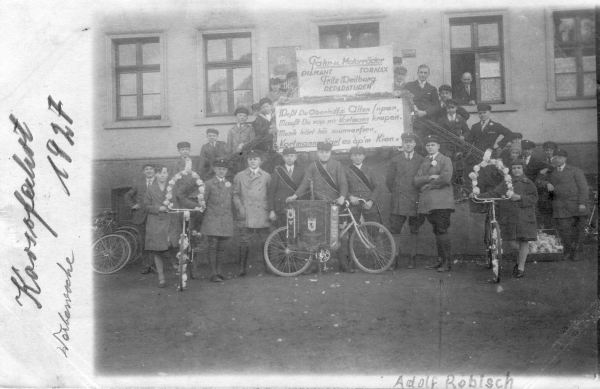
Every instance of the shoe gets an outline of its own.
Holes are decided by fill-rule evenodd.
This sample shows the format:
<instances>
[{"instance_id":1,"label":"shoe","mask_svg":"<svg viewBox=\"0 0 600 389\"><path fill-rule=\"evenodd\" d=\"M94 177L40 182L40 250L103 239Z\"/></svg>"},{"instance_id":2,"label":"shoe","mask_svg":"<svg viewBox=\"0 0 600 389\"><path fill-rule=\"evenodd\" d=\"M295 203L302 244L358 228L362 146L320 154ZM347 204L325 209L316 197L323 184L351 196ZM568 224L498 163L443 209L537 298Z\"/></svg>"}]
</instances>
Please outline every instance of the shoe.
<instances>
[{"instance_id":1,"label":"shoe","mask_svg":"<svg viewBox=\"0 0 600 389\"><path fill-rule=\"evenodd\" d=\"M166 283L164 282L160 283L159 283L158 287L160 288L164 288L166 287Z\"/></svg>"},{"instance_id":2,"label":"shoe","mask_svg":"<svg viewBox=\"0 0 600 389\"><path fill-rule=\"evenodd\" d=\"M415 256L410 256L409 259L407 269L414 269L416 266L416 260Z\"/></svg>"},{"instance_id":3,"label":"shoe","mask_svg":"<svg viewBox=\"0 0 600 389\"><path fill-rule=\"evenodd\" d=\"M218 275L212 275L210 278L210 282L221 282L221 277L220 279Z\"/></svg>"},{"instance_id":4,"label":"shoe","mask_svg":"<svg viewBox=\"0 0 600 389\"><path fill-rule=\"evenodd\" d=\"M442 262L438 256L438 260L435 264L431 265L425 266L425 269L428 269L433 270L441 268L443 264L443 260Z\"/></svg>"},{"instance_id":5,"label":"shoe","mask_svg":"<svg viewBox=\"0 0 600 389\"><path fill-rule=\"evenodd\" d=\"M396 256L393 261L391 266L386 270L390 271L394 271L397 270L399 258L400 257Z\"/></svg>"},{"instance_id":6,"label":"shoe","mask_svg":"<svg viewBox=\"0 0 600 389\"><path fill-rule=\"evenodd\" d=\"M513 269L513 276L516 277L517 277L518 271L518 264L515 264L514 268Z\"/></svg>"},{"instance_id":7,"label":"shoe","mask_svg":"<svg viewBox=\"0 0 600 389\"><path fill-rule=\"evenodd\" d=\"M148 267L144 269L141 273L142 274L148 274L152 272L151 267Z\"/></svg>"},{"instance_id":8,"label":"shoe","mask_svg":"<svg viewBox=\"0 0 600 389\"><path fill-rule=\"evenodd\" d=\"M524 277L524 272L525 271L517 270L515 276L515 278L520 278Z\"/></svg>"},{"instance_id":9,"label":"shoe","mask_svg":"<svg viewBox=\"0 0 600 389\"><path fill-rule=\"evenodd\" d=\"M451 269L450 261L448 260L443 260L445 261L441 263L439 268L437 268L437 272L449 272Z\"/></svg>"},{"instance_id":10,"label":"shoe","mask_svg":"<svg viewBox=\"0 0 600 389\"><path fill-rule=\"evenodd\" d=\"M217 274L217 277L222 280L228 280L229 278L224 276L220 274Z\"/></svg>"}]
</instances>

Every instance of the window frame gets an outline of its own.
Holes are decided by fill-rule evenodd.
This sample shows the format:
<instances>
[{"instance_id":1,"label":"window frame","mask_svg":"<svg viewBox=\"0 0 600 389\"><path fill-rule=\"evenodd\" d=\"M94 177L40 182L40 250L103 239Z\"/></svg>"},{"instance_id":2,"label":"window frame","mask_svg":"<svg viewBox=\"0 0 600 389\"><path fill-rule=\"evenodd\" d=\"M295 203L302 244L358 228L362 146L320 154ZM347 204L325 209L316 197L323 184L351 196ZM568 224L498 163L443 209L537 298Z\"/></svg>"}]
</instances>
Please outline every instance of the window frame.
<instances>
[{"instance_id":1,"label":"window frame","mask_svg":"<svg viewBox=\"0 0 600 389\"><path fill-rule=\"evenodd\" d=\"M256 100L256 85L255 80L256 76L254 71L256 50L253 38L254 35L252 31L222 31L218 32L205 32L201 34L201 51L202 65L203 95L204 99L203 106L206 118L225 117L232 117L236 107L235 106L233 78L233 71L236 67L243 68L250 68L252 76L252 93L253 101ZM226 48L227 57L231 55L231 39L241 37L250 38L251 50L251 61L235 61L231 60L208 62L207 47L207 41L211 39L227 39ZM227 96L228 112L224 113L209 113L209 106L210 100L208 86L208 71L212 69L227 69L227 80L228 84L227 91ZM250 111L252 107L247 107Z\"/></svg>"},{"instance_id":2,"label":"window frame","mask_svg":"<svg viewBox=\"0 0 600 389\"><path fill-rule=\"evenodd\" d=\"M546 106L547 110L573 109L584 108L597 108L597 95L585 97L563 98L558 98L556 92L555 53L555 41L556 35L554 23L555 14L559 13L570 14L568 13L579 14L588 11L595 19L595 9L591 8L579 8L575 9L572 7L548 7L546 10L546 31L547 53L547 74L548 92ZM596 51L596 57L599 55Z\"/></svg>"},{"instance_id":3,"label":"window frame","mask_svg":"<svg viewBox=\"0 0 600 389\"><path fill-rule=\"evenodd\" d=\"M355 29L354 33L366 32L370 29L374 29L376 24L377 32L377 39L378 43L377 46L365 46L368 47L377 47L381 46L381 36L380 27L381 27L379 22L361 22L359 23L355 22L349 23L343 24L345 23L322 24L317 26L317 29L319 37L319 49L321 49L321 37L322 29L325 30L329 29L331 33L326 35L336 35L340 37L340 43L345 42L347 43L346 39L343 35L348 29L349 31L352 27ZM336 49L344 49L346 48L341 46ZM347 29L345 32L344 29Z\"/></svg>"},{"instance_id":4,"label":"window frame","mask_svg":"<svg viewBox=\"0 0 600 389\"><path fill-rule=\"evenodd\" d=\"M512 62L509 54L511 49L510 34L510 19L507 9L495 10L476 12L455 12L451 11L443 13L443 26L442 30L443 38L442 42L443 58L443 83L451 85L452 76L451 69L451 55L452 51L451 46L450 19L466 19L501 18L501 23L499 40L502 46L501 59L501 70L503 73L503 81L504 103L489 103L492 107L494 112L512 112L517 111L517 105L514 100L512 84L513 80L512 73ZM475 106L463 106L470 112L476 112ZM477 88L480 88L478 75L476 75Z\"/></svg>"},{"instance_id":5,"label":"window frame","mask_svg":"<svg viewBox=\"0 0 600 389\"><path fill-rule=\"evenodd\" d=\"M155 32L126 34L105 34L106 57L107 81L106 101L107 106L104 127L106 129L149 128L162 127L171 127L171 122L168 115L167 60L167 47L166 43L167 37L165 31L159 31ZM161 113L160 117L156 116L129 118L119 118L117 105L118 101L118 76L120 73L117 69L117 65L116 61L117 57L116 52L118 44L127 41L136 42L157 39L160 46L161 54L161 58L158 66L161 82L160 90L161 96ZM141 84L137 83L137 89L141 88ZM127 66L130 68L136 68L137 66Z\"/></svg>"}]
</instances>

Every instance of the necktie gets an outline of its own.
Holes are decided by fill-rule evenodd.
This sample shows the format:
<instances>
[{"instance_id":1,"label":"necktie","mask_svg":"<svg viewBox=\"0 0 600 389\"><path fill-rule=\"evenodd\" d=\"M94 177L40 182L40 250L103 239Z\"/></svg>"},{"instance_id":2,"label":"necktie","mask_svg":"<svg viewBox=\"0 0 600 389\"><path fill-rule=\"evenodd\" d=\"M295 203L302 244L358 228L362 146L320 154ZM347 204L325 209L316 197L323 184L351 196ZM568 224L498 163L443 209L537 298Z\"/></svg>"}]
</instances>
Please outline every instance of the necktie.
<instances>
[{"instance_id":1,"label":"necktie","mask_svg":"<svg viewBox=\"0 0 600 389\"><path fill-rule=\"evenodd\" d=\"M430 157L431 162L432 161L434 160L434 156L432 154Z\"/></svg>"},{"instance_id":2,"label":"necktie","mask_svg":"<svg viewBox=\"0 0 600 389\"><path fill-rule=\"evenodd\" d=\"M470 85L467 85L466 88L467 93L470 94Z\"/></svg>"},{"instance_id":3,"label":"necktie","mask_svg":"<svg viewBox=\"0 0 600 389\"><path fill-rule=\"evenodd\" d=\"M288 168L288 172L290 176L291 176L293 172L292 168Z\"/></svg>"},{"instance_id":4,"label":"necktie","mask_svg":"<svg viewBox=\"0 0 600 389\"><path fill-rule=\"evenodd\" d=\"M148 188L151 184L151 180L147 180L147 186Z\"/></svg>"},{"instance_id":5,"label":"necktie","mask_svg":"<svg viewBox=\"0 0 600 389\"><path fill-rule=\"evenodd\" d=\"M483 129L485 124L485 121L481 121L481 129Z\"/></svg>"}]
</instances>

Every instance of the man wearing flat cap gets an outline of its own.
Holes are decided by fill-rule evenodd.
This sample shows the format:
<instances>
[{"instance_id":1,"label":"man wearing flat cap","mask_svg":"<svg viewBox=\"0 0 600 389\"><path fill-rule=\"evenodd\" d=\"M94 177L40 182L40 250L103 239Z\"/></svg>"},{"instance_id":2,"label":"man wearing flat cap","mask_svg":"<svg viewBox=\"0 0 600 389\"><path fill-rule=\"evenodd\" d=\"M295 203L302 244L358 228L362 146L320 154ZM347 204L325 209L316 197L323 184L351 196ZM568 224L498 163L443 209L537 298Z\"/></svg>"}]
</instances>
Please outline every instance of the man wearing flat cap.
<instances>
[{"instance_id":1,"label":"man wearing flat cap","mask_svg":"<svg viewBox=\"0 0 600 389\"><path fill-rule=\"evenodd\" d=\"M378 207L378 201L383 188L382 178L375 168L363 162L367 154L363 147L352 147L350 150L350 157L352 164L345 170L348 186L348 199L350 203L350 210L356 220L360 220L361 216L368 222L376 222L381 223ZM339 265L340 272L354 272L354 265L349 256L349 241L345 241L340 246L340 252L338 253ZM360 202L359 199L365 200L367 202ZM351 230L348 236L351 236Z\"/></svg>"},{"instance_id":2,"label":"man wearing flat cap","mask_svg":"<svg viewBox=\"0 0 600 389\"><path fill-rule=\"evenodd\" d=\"M271 221L276 222L278 228L283 227L287 225L287 211L288 205L286 201L287 198L294 195L305 175L304 170L296 164L297 156L297 151L293 148L287 148L282 151L284 163L276 167L271 177L271 181L268 188L268 207L270 211L269 217Z\"/></svg>"},{"instance_id":3,"label":"man wearing flat cap","mask_svg":"<svg viewBox=\"0 0 600 389\"><path fill-rule=\"evenodd\" d=\"M298 85L298 76L296 71L291 71L286 74L286 81L288 85L289 89L286 93L286 97L289 98L298 98L299 96Z\"/></svg>"},{"instance_id":4,"label":"man wearing flat cap","mask_svg":"<svg viewBox=\"0 0 600 389\"><path fill-rule=\"evenodd\" d=\"M470 130L464 118L457 114L457 110L460 106L455 100L451 99L444 100L445 108L445 114L438 118L437 123L442 127L453 135L463 140L469 136ZM446 155L452 158L452 155L448 155L448 150L441 150Z\"/></svg>"},{"instance_id":5,"label":"man wearing flat cap","mask_svg":"<svg viewBox=\"0 0 600 389\"><path fill-rule=\"evenodd\" d=\"M555 151L559 149L556 143L551 141L547 141L543 143L542 147L544 155L544 159L543 161L547 166L548 167L552 167L552 162L551 160L553 156Z\"/></svg>"},{"instance_id":6,"label":"man wearing flat cap","mask_svg":"<svg viewBox=\"0 0 600 389\"><path fill-rule=\"evenodd\" d=\"M261 249L260 254L263 259L264 270L267 274L271 272L267 265L263 255L264 251L264 243L268 236L270 224L267 191L271 178L270 174L260 169L261 159L261 151L251 150L246 153L248 168L236 174L234 178L233 187L233 202L236 208L237 221L237 225L240 229L240 235L239 258L241 266L239 276L245 276L246 274L248 257L251 243L256 240L261 244Z\"/></svg>"},{"instance_id":7,"label":"man wearing flat cap","mask_svg":"<svg viewBox=\"0 0 600 389\"><path fill-rule=\"evenodd\" d=\"M234 114L237 122L235 126L229 129L227 140L227 146L233 155L234 154L242 155L243 149L246 144L254 139L255 135L252 125L246 122L250 113L246 107L240 107L235 110Z\"/></svg>"},{"instance_id":8,"label":"man wearing flat cap","mask_svg":"<svg viewBox=\"0 0 600 389\"><path fill-rule=\"evenodd\" d=\"M396 238L396 245L398 249L393 264L388 270L397 270L400 254L399 236L407 219L409 230L407 250L404 254L408 255L408 268L413 269L416 265L416 260L419 230L425 221L425 217L417 213L418 208L419 192L414 183L414 177L425 158L414 151L417 144L417 136L411 132L406 132L401 135L402 143L402 152L393 158L390 163L386 179L386 185L391 193L390 218L390 231Z\"/></svg>"},{"instance_id":9,"label":"man wearing flat cap","mask_svg":"<svg viewBox=\"0 0 600 389\"><path fill-rule=\"evenodd\" d=\"M198 173L198 161L194 158L190 157L191 146L189 142L185 141L177 143L177 148L180 155L172 166L170 170L171 177L178 173L185 170L187 165L189 164L189 168L194 172ZM185 193L185 189L191 184L195 182L191 174L182 175L182 178L177 181L176 185L178 189L178 193Z\"/></svg>"},{"instance_id":10,"label":"man wearing flat cap","mask_svg":"<svg viewBox=\"0 0 600 389\"><path fill-rule=\"evenodd\" d=\"M438 88L438 92L440 100L439 105L439 109L431 116L435 116L437 120L446 115L446 100L453 99L452 88L448 85L444 84ZM456 109L456 114L462 118L466 121L470 118L470 114L458 103Z\"/></svg>"},{"instance_id":11,"label":"man wearing flat cap","mask_svg":"<svg viewBox=\"0 0 600 389\"><path fill-rule=\"evenodd\" d=\"M232 202L233 186L225 177L228 171L228 162L224 159L220 159L213 162L214 177L208 180L204 181L205 186L204 197L206 208L203 221L200 232L207 236L208 244L208 262L211 268L211 273L210 282L220 282L228 278L221 273L221 267L225 259L224 254L227 242L230 237L234 236L234 223L232 209Z\"/></svg>"},{"instance_id":12,"label":"man wearing flat cap","mask_svg":"<svg viewBox=\"0 0 600 389\"><path fill-rule=\"evenodd\" d=\"M579 260L579 252L585 233L586 217L589 212L587 205L589 198L589 187L582 169L566 164L568 153L564 150L558 149L551 160L555 168L549 175L547 179L538 180L540 184L545 185L549 192L553 193L553 217L564 247L564 255L563 260L568 259L575 261Z\"/></svg>"},{"instance_id":13,"label":"man wearing flat cap","mask_svg":"<svg viewBox=\"0 0 600 389\"><path fill-rule=\"evenodd\" d=\"M546 167L544 163L537 157L533 155L533 151L537 145L535 143L529 140L521 140L522 152L522 158L524 162L524 173L526 177L535 182L540 171Z\"/></svg>"},{"instance_id":14,"label":"man wearing flat cap","mask_svg":"<svg viewBox=\"0 0 600 389\"><path fill-rule=\"evenodd\" d=\"M414 178L415 186L420 190L418 213L425 215L432 226L435 237L438 255L438 262L425 268L430 269L435 269L439 272L446 272L451 270L451 239L447 232L450 226L450 217L454 210L454 198L451 180L453 169L451 160L439 152L440 144L439 139L435 136L431 136L424 140L427 155Z\"/></svg>"},{"instance_id":15,"label":"man wearing flat cap","mask_svg":"<svg viewBox=\"0 0 600 389\"><path fill-rule=\"evenodd\" d=\"M548 181L548 177L554 170L554 166L552 166L552 158L555 152L558 148L557 144L551 141L543 142L543 155L542 162L544 163L544 167L539 171L535 182L538 189L538 196L537 211L538 225L540 228L549 229L555 228L554 223L554 219L552 216L554 192L549 192L546 183Z\"/></svg>"},{"instance_id":16,"label":"man wearing flat cap","mask_svg":"<svg viewBox=\"0 0 600 389\"><path fill-rule=\"evenodd\" d=\"M197 172L204 181L209 173L212 177L213 168L213 162L217 160L226 158L231 152L228 147L226 142L218 140L219 131L213 128L208 128L206 131L206 136L209 142L202 146L199 159Z\"/></svg>"},{"instance_id":17,"label":"man wearing flat cap","mask_svg":"<svg viewBox=\"0 0 600 389\"><path fill-rule=\"evenodd\" d=\"M396 92L402 91L406 89L406 81L407 69L399 64L394 64L394 86L393 90Z\"/></svg>"},{"instance_id":18,"label":"man wearing flat cap","mask_svg":"<svg viewBox=\"0 0 600 389\"><path fill-rule=\"evenodd\" d=\"M511 140L513 136L512 132L501 124L490 119L491 111L492 107L488 104L477 104L478 115L481 121L472 125L469 137L468 136L467 141L475 146L475 147L484 152L488 149L495 151L495 156L499 156L505 145Z\"/></svg>"}]
</instances>

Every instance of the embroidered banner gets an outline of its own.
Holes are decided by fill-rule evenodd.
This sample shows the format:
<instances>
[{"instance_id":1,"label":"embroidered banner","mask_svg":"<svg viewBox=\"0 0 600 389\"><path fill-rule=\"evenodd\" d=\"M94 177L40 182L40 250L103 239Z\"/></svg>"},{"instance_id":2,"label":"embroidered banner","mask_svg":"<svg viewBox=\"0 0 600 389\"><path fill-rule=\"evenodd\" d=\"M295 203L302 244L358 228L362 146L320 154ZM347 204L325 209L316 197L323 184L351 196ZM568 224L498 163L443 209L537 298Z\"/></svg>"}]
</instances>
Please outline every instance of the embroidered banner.
<instances>
[{"instance_id":1,"label":"embroidered banner","mask_svg":"<svg viewBox=\"0 0 600 389\"><path fill-rule=\"evenodd\" d=\"M296 224L296 230L298 234L297 244L299 248L309 251L316 251L321 247L328 247L328 242L329 206L325 200L306 200L296 202L297 211Z\"/></svg>"}]
</instances>

